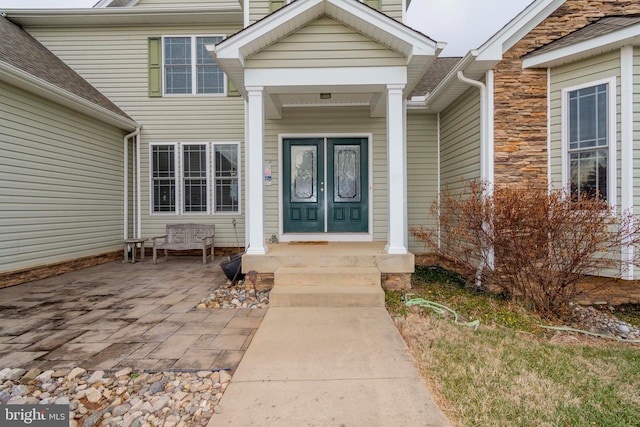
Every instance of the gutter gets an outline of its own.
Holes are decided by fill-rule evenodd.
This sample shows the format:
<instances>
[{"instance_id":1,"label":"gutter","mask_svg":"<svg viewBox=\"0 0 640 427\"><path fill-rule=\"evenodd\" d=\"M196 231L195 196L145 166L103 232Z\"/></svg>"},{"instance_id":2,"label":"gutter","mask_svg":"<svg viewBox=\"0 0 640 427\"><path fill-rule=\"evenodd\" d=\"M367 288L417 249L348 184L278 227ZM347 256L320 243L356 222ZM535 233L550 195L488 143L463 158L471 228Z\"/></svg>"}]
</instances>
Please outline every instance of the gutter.
<instances>
[{"instance_id":1,"label":"gutter","mask_svg":"<svg viewBox=\"0 0 640 427\"><path fill-rule=\"evenodd\" d=\"M483 192L483 198L492 193L494 176L493 159L493 90L488 88L484 83L470 79L465 76L463 71L459 70L456 75L459 81L479 89L480 93L480 176L482 183L486 186ZM476 271L476 287L481 287L482 273L485 267L494 268L494 248L484 243L482 249L483 255ZM489 70L486 74L486 79L492 89L493 86L493 71ZM489 224L483 221L482 227L485 233L488 233L490 229Z\"/></svg>"},{"instance_id":2,"label":"gutter","mask_svg":"<svg viewBox=\"0 0 640 427\"><path fill-rule=\"evenodd\" d=\"M128 180L129 171L128 164L128 150L129 146L128 143L130 138L139 136L141 130L141 126L136 128L134 132L127 134L123 139L123 151L124 169L123 176L124 174L123 187L124 201L123 206L124 234L123 239L128 239L128 232L129 234L128 225L128 217L129 205L128 200L129 194L128 187L129 189Z\"/></svg>"}]
</instances>

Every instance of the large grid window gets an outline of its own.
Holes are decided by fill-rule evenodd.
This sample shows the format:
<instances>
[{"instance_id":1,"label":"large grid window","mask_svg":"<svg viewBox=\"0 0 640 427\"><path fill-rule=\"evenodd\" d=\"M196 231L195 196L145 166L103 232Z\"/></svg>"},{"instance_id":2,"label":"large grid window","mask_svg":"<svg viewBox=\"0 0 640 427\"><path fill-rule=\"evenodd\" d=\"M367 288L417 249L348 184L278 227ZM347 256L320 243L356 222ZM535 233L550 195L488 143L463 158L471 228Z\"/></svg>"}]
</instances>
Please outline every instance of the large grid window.
<instances>
[{"instance_id":1,"label":"large grid window","mask_svg":"<svg viewBox=\"0 0 640 427\"><path fill-rule=\"evenodd\" d=\"M238 148L237 144L217 144L214 149L215 161L215 212L237 212L239 207L238 196Z\"/></svg>"},{"instance_id":2,"label":"large grid window","mask_svg":"<svg viewBox=\"0 0 640 427\"><path fill-rule=\"evenodd\" d=\"M183 151L182 155L183 163L182 175L183 175L184 212L188 213L199 212L207 212L207 146L204 144L190 145L183 145Z\"/></svg>"},{"instance_id":3,"label":"large grid window","mask_svg":"<svg viewBox=\"0 0 640 427\"><path fill-rule=\"evenodd\" d=\"M152 213L194 214L227 213L240 213L239 180L239 143L176 143L168 144L152 143L150 148L151 208ZM209 152L214 153L211 158Z\"/></svg>"},{"instance_id":4,"label":"large grid window","mask_svg":"<svg viewBox=\"0 0 640 427\"><path fill-rule=\"evenodd\" d=\"M224 74L213 57L206 49L206 44L216 44L222 40L221 36L189 36L185 37L164 37L164 94L219 94L224 93Z\"/></svg>"},{"instance_id":5,"label":"large grid window","mask_svg":"<svg viewBox=\"0 0 640 427\"><path fill-rule=\"evenodd\" d=\"M568 146L569 168L569 185L572 198L577 199L583 197L596 198L606 201L608 197L609 147L608 135L609 131L608 114L608 84L602 84L568 92Z\"/></svg>"},{"instance_id":6,"label":"large grid window","mask_svg":"<svg viewBox=\"0 0 640 427\"><path fill-rule=\"evenodd\" d=\"M151 149L151 180L153 212L175 212L176 208L176 190L175 147L172 145L154 145Z\"/></svg>"}]
</instances>

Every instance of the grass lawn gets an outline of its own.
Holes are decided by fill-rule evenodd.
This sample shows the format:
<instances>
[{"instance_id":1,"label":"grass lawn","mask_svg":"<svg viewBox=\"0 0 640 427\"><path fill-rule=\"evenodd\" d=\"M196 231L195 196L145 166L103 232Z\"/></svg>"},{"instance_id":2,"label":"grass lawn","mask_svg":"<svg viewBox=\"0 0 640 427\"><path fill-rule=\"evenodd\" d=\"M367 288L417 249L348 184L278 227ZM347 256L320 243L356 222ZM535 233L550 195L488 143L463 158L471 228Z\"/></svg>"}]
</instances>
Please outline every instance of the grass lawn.
<instances>
[{"instance_id":1,"label":"grass lawn","mask_svg":"<svg viewBox=\"0 0 640 427\"><path fill-rule=\"evenodd\" d=\"M500 298L464 289L456 278L437 269L416 268L412 292L421 297L453 308L466 320L480 319L481 325L477 330L454 324L451 317L414 307L406 308L401 300L402 292L387 292L387 306L392 315L398 316L398 326L418 362L421 371L434 392L439 403L454 424L461 426L640 426L640 345L628 344L549 331L537 326L547 323L517 304Z\"/></svg>"}]
</instances>

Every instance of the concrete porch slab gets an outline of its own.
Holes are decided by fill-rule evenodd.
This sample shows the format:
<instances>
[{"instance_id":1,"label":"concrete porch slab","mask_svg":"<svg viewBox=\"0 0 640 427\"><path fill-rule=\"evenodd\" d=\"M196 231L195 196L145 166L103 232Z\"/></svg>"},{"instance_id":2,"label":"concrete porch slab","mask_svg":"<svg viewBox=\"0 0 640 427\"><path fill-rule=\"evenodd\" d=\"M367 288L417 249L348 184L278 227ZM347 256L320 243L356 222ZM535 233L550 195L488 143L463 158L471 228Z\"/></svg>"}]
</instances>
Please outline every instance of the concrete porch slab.
<instances>
[{"instance_id":1,"label":"concrete porch slab","mask_svg":"<svg viewBox=\"0 0 640 427\"><path fill-rule=\"evenodd\" d=\"M281 267L322 267L326 266L339 267L378 267L381 273L414 273L414 254L394 255L387 254L384 250L385 242L329 242L325 244L295 244L287 243L269 244L267 255L251 255L247 254L243 256L242 267L244 273L254 270L260 273L273 273Z\"/></svg>"}]
</instances>

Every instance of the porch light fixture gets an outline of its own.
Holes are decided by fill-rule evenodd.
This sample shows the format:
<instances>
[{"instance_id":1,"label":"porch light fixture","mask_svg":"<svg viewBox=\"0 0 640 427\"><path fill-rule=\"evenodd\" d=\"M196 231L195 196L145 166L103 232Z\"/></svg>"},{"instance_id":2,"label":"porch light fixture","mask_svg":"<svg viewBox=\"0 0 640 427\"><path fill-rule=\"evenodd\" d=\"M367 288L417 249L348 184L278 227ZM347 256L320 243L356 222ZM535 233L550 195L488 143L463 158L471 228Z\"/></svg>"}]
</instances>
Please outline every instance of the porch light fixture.
<instances>
[{"instance_id":1,"label":"porch light fixture","mask_svg":"<svg viewBox=\"0 0 640 427\"><path fill-rule=\"evenodd\" d=\"M331 93L320 93L320 99L331 99L332 95Z\"/></svg>"}]
</instances>

